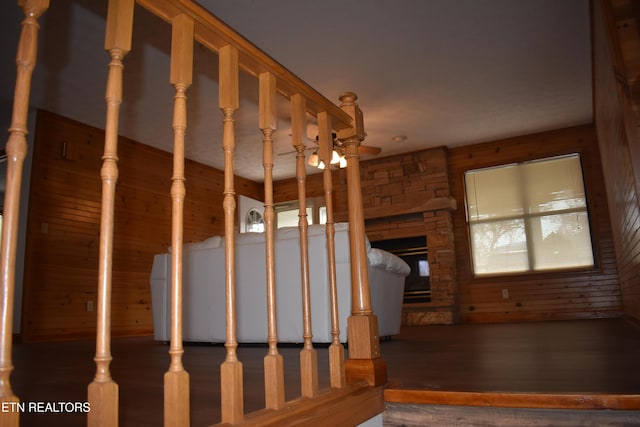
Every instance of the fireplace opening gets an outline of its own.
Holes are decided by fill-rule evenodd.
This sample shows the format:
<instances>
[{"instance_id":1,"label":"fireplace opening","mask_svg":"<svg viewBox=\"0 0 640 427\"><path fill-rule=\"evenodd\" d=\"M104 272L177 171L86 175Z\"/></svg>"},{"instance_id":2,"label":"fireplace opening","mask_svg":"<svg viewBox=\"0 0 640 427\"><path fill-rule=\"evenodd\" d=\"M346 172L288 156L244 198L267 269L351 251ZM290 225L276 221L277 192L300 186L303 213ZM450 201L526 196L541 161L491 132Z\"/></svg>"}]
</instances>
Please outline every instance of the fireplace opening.
<instances>
[{"instance_id":1,"label":"fireplace opening","mask_svg":"<svg viewBox=\"0 0 640 427\"><path fill-rule=\"evenodd\" d=\"M404 304L431 302L430 281L430 273L429 264L427 256L427 247L426 236L419 236L417 237L403 238L372 242L372 246L388 251L398 256L406 262L411 268L411 274L405 278Z\"/></svg>"}]
</instances>

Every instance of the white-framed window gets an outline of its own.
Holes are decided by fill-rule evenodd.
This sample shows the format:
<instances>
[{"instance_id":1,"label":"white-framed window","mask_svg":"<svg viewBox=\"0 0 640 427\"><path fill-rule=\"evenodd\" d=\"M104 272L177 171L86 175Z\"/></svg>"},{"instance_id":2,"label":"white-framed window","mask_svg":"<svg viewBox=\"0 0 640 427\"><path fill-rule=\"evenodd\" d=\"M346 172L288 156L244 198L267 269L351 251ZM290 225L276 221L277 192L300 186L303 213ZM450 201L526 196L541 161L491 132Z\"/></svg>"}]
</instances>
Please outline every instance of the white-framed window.
<instances>
[{"instance_id":1,"label":"white-framed window","mask_svg":"<svg viewBox=\"0 0 640 427\"><path fill-rule=\"evenodd\" d=\"M586 197L580 157L577 153L569 155L495 167L466 171L465 176L466 210L474 274L478 275L594 267L594 259Z\"/></svg>"},{"instance_id":2,"label":"white-framed window","mask_svg":"<svg viewBox=\"0 0 640 427\"><path fill-rule=\"evenodd\" d=\"M256 232L261 233L265 231L265 226L264 219L262 214L259 210L255 208L251 208L247 213L245 221L246 225L246 232Z\"/></svg>"},{"instance_id":3,"label":"white-framed window","mask_svg":"<svg viewBox=\"0 0 640 427\"><path fill-rule=\"evenodd\" d=\"M294 226L298 226L299 216L298 201L291 201L289 202L279 203L274 206L277 228ZM315 199L307 199L306 204L307 221L309 225L314 224L326 224L326 207L320 204L321 202L321 198L317 198Z\"/></svg>"}]
</instances>

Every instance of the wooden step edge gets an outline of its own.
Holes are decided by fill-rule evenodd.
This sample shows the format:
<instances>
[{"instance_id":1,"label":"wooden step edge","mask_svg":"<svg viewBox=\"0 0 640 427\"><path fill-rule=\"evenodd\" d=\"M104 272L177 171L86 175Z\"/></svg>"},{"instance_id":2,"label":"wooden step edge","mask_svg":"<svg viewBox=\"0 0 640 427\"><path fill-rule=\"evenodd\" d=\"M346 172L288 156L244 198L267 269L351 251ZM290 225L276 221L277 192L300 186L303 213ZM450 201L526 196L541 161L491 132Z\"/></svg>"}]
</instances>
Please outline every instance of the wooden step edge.
<instances>
[{"instance_id":1,"label":"wooden step edge","mask_svg":"<svg viewBox=\"0 0 640 427\"><path fill-rule=\"evenodd\" d=\"M233 427L290 427L298 426L311 427L319 427L331 425L340 426L356 426L384 411L383 386L371 387L365 381L355 384L349 385L342 389L329 389L321 392L316 399L300 398L285 403L284 407L278 410L264 409L246 415L244 421L233 425ZM232 427L229 423L221 423L210 427Z\"/></svg>"},{"instance_id":2,"label":"wooden step edge","mask_svg":"<svg viewBox=\"0 0 640 427\"><path fill-rule=\"evenodd\" d=\"M527 408L550 409L600 409L623 410L640 410L640 394L617 394L595 393L579 394L575 393L529 393L479 392L418 390L387 388L384 392L385 402L401 403L491 407Z\"/></svg>"}]
</instances>

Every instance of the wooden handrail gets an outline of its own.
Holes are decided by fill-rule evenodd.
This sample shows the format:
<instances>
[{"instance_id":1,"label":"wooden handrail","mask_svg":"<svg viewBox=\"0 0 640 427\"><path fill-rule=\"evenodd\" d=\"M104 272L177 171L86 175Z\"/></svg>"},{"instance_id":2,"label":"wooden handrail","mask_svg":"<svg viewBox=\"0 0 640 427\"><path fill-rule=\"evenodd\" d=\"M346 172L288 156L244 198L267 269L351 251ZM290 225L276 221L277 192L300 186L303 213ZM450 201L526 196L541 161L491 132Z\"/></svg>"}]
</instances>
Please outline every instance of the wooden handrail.
<instances>
[{"instance_id":1,"label":"wooden handrail","mask_svg":"<svg viewBox=\"0 0 640 427\"><path fill-rule=\"evenodd\" d=\"M306 100L307 111L315 117L320 111L325 111L331 116L334 130L348 129L352 127L352 118L332 102L260 49L206 9L198 4L188 0L137 0L137 3L157 16L170 23L176 15L185 14L191 17L195 23L195 39L210 50L218 53L223 46L232 45L238 52L238 61L241 68L257 78L263 73L267 72L273 74L277 81L277 90L284 96L289 99L295 94L301 94Z\"/></svg>"},{"instance_id":2,"label":"wooden handrail","mask_svg":"<svg viewBox=\"0 0 640 427\"><path fill-rule=\"evenodd\" d=\"M339 389L322 390L315 399L300 398L288 401L282 411L261 410L248 414L241 426L246 427L296 427L357 426L384 410L383 387L371 387L365 382L356 382ZM232 427L232 424L220 423L213 427Z\"/></svg>"},{"instance_id":3,"label":"wooden handrail","mask_svg":"<svg viewBox=\"0 0 640 427\"><path fill-rule=\"evenodd\" d=\"M171 69L169 82L175 89L173 122L174 152L171 192L172 207L171 236L171 319L170 364L165 376L164 425L189 426L189 376L183 367L182 274L185 186L185 134L187 126L186 91L191 86L193 70L193 45L196 40L219 55L219 106L223 114L224 187L223 191L226 313L226 357L221 366L221 422L236 425L244 422L243 367L238 357L236 296L234 152L235 148L234 114L239 107L239 69L243 69L260 80L259 127L263 134L263 162L265 173L266 271L269 350L264 362L266 407L278 422L292 416L291 409L304 412L321 408L325 404L336 405L331 418L343 424L353 421L349 395L368 408L356 411L363 420L382 411L381 390L378 386L386 381L386 367L378 351L377 320L371 308L359 178L358 146L364 137L361 112L352 93L342 96L342 106L337 106L198 4L188 0L137 0L140 4L172 25ZM345 364L339 329L331 174L328 169L323 173L327 212L327 248L332 342L330 348L331 391L322 393L318 389L317 353L313 347L306 206L304 151L307 112L318 118L320 156L328 166L333 141L332 132L336 130L347 151L353 303L349 325L350 363ZM88 388L88 399L91 409L87 419L89 427L112 427L118 425L118 386L111 376L111 304L115 201L118 176L118 119L122 100L124 59L131 48L135 0L110 0L106 27L105 48L110 56L106 95L105 145L101 171L102 193L95 365L96 373ZM300 355L302 398L295 403L285 402L283 360L277 348L274 205L273 200L273 134L276 124L276 93L289 99L292 106L292 141L297 153L296 173L299 183L301 278L304 345ZM18 71L13 118L7 150L9 161L4 230L2 241L3 294L0 303L0 402L17 402L9 383L11 369L11 338L18 200L22 162L26 154L26 122L31 74L35 63L37 18L48 6L48 0L21 0L26 15L18 53ZM0 426L18 426L18 416L0 416ZM326 421L321 413L315 414L317 426Z\"/></svg>"}]
</instances>

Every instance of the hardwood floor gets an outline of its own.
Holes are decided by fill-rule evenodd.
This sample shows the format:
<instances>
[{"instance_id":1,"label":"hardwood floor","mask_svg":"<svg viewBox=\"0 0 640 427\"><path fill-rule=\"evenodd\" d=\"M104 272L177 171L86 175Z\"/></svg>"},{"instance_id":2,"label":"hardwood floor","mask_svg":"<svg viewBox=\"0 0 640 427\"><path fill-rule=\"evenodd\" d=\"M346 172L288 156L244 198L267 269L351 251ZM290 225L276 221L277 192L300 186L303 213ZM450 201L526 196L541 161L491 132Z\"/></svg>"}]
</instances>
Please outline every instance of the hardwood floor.
<instances>
[{"instance_id":1,"label":"hardwood floor","mask_svg":"<svg viewBox=\"0 0 640 427\"><path fill-rule=\"evenodd\" d=\"M387 360L390 381L401 387L438 390L551 393L640 393L640 371L637 367L640 359L640 330L621 319L600 319L598 320L560 321L528 323L411 327L403 328L401 335L384 345L383 354Z\"/></svg>"},{"instance_id":2,"label":"hardwood floor","mask_svg":"<svg viewBox=\"0 0 640 427\"><path fill-rule=\"evenodd\" d=\"M443 392L595 394L636 395L640 395L640 371L637 367L640 356L640 330L621 319L503 324L406 327L398 337L382 342L381 351L388 363L390 390L423 390ZM14 391L23 402L85 402L87 386L94 375L94 343L89 341L14 344L14 369L11 379ZM150 337L114 339L112 346L112 374L120 389L120 425L126 427L162 426L163 375L169 366L168 345L154 342ZM206 426L218 422L220 417L219 367L224 357L224 346L185 345L184 365L190 376L192 426ZM238 353L244 367L245 407L246 412L261 409L264 405L262 362L267 348L260 346L241 346ZM82 413L26 413L21 414L21 426L86 426L86 415ZM299 347L281 347L280 351L285 361L286 399L299 397ZM321 388L328 387L328 361L326 348L318 348Z\"/></svg>"}]
</instances>

